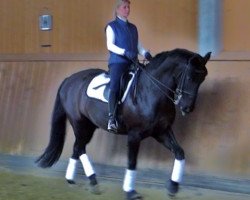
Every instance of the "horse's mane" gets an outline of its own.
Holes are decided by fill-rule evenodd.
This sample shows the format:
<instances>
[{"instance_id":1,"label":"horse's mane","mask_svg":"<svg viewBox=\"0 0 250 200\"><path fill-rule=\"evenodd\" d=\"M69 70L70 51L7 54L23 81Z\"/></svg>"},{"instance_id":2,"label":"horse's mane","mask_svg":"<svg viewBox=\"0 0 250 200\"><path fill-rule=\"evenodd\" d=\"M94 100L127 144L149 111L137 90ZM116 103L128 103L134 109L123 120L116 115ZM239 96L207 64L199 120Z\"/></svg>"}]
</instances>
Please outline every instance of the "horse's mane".
<instances>
[{"instance_id":1,"label":"horse's mane","mask_svg":"<svg viewBox=\"0 0 250 200\"><path fill-rule=\"evenodd\" d=\"M158 54L154 56L152 60L146 65L148 66L158 66L165 60L168 55L168 51L166 51L164 52L158 53Z\"/></svg>"},{"instance_id":2,"label":"horse's mane","mask_svg":"<svg viewBox=\"0 0 250 200\"><path fill-rule=\"evenodd\" d=\"M178 56L181 60L181 58L187 60L194 55L194 53L188 50L184 49L183 49L178 48L170 51L166 51L159 53L155 56L153 58L150 63L146 64L149 66L158 66L163 62L164 62L167 57L172 56Z\"/></svg>"}]
</instances>

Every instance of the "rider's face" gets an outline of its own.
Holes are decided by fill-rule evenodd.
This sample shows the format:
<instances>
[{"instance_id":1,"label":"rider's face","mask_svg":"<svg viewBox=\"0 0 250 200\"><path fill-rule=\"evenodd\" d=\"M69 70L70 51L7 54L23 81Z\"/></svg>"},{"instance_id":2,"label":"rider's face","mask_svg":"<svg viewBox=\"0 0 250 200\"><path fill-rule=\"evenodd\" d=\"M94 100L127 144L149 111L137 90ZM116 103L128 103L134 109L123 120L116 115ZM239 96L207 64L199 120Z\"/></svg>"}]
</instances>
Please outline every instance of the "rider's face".
<instances>
[{"instance_id":1,"label":"rider's face","mask_svg":"<svg viewBox=\"0 0 250 200\"><path fill-rule=\"evenodd\" d=\"M130 13L130 3L126 2L122 2L124 3L120 3L122 4L116 8L118 9L116 10L118 15L122 17L127 19Z\"/></svg>"}]
</instances>

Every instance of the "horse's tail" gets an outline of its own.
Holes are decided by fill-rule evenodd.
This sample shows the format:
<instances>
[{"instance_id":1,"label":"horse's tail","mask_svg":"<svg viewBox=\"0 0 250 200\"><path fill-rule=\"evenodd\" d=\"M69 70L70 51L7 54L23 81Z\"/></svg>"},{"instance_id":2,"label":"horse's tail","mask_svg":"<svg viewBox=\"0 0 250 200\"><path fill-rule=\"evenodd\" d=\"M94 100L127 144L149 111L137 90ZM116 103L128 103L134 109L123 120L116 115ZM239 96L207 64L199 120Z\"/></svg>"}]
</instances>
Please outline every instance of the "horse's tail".
<instances>
[{"instance_id":1,"label":"horse's tail","mask_svg":"<svg viewBox=\"0 0 250 200\"><path fill-rule=\"evenodd\" d=\"M45 168L50 167L58 161L61 155L63 148L65 139L66 131L66 122L67 116L66 118L66 113L62 105L59 93L61 86L58 90L56 98L53 112L51 125L50 140L48 145L46 149L42 155L36 160L36 162L40 167Z\"/></svg>"}]
</instances>

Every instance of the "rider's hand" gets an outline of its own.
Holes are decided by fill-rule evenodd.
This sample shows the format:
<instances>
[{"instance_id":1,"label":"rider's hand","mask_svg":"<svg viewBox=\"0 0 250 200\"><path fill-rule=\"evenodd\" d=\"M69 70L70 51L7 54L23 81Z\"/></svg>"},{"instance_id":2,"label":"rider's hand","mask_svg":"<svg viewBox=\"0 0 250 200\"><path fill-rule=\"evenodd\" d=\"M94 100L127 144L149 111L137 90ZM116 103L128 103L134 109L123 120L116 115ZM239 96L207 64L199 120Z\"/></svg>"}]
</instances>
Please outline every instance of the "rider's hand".
<instances>
[{"instance_id":1,"label":"rider's hand","mask_svg":"<svg viewBox=\"0 0 250 200\"><path fill-rule=\"evenodd\" d=\"M137 58L137 54L131 51L129 51L125 50L124 56L128 59L132 61L135 61Z\"/></svg>"},{"instance_id":2,"label":"rider's hand","mask_svg":"<svg viewBox=\"0 0 250 200\"><path fill-rule=\"evenodd\" d=\"M145 57L148 61L152 60L152 55L148 52L145 53Z\"/></svg>"}]
</instances>

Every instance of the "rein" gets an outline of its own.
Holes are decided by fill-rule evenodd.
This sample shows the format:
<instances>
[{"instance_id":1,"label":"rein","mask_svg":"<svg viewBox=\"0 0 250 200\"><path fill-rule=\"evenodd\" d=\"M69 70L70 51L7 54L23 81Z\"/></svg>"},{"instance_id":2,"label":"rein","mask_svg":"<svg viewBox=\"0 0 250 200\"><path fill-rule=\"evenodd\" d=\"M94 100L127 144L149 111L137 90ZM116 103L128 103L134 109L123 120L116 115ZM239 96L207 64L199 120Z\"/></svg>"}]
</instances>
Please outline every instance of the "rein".
<instances>
[{"instance_id":1,"label":"rein","mask_svg":"<svg viewBox=\"0 0 250 200\"><path fill-rule=\"evenodd\" d=\"M185 69L184 73L180 71L181 79L175 91L173 90L169 87L164 84L153 76L148 72L137 62L133 63L141 70L142 70L153 84L169 99L176 105L178 105L182 97L183 93L185 93L191 95L193 95L192 94L188 92L183 90L184 84L186 77L188 66L185 67ZM174 98L173 98L169 95L167 91L169 91L174 94Z\"/></svg>"}]
</instances>

